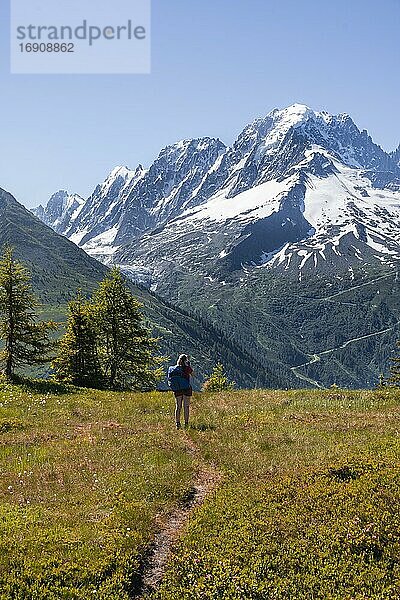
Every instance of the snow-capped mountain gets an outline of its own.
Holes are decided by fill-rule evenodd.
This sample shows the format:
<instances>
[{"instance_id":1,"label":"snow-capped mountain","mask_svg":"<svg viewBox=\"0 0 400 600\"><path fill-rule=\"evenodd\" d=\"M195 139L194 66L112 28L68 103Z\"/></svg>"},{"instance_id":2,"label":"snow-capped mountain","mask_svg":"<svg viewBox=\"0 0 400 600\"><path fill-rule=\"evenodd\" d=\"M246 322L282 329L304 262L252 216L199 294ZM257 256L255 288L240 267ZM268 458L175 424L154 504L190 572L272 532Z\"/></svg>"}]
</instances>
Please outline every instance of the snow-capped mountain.
<instances>
[{"instance_id":1,"label":"snow-capped mountain","mask_svg":"<svg viewBox=\"0 0 400 600\"><path fill-rule=\"evenodd\" d=\"M170 219L178 215L191 203L195 205L197 201L196 192L202 182L205 173L209 171L226 149L222 142L216 139L205 138L180 142L164 149L147 171L140 165L134 171L124 167L117 167L110 173L105 182L97 186L80 211L71 217L66 216L62 233L100 260L107 262L118 247L165 223ZM54 227L55 221L51 222L51 215L55 213L51 199L49 210L40 207L33 212L41 218L44 210L46 223ZM60 196L59 209L63 213L62 199Z\"/></svg>"},{"instance_id":2,"label":"snow-capped mountain","mask_svg":"<svg viewBox=\"0 0 400 600\"><path fill-rule=\"evenodd\" d=\"M309 271L322 270L326 272L351 269L362 261L380 264L400 258L400 149L390 154L374 143L366 131L360 131L349 116L316 112L303 105L296 104L282 110L276 109L247 126L229 149L218 139L208 138L180 142L163 150L147 171L140 166L134 171L124 168L115 169L90 197L72 211L62 194L53 196L46 208L36 209L35 214L102 261L120 264L132 277L153 284L168 271L183 270L221 279L226 274L252 267L273 268L300 279Z\"/></svg>"},{"instance_id":3,"label":"snow-capped mountain","mask_svg":"<svg viewBox=\"0 0 400 600\"><path fill-rule=\"evenodd\" d=\"M86 201L80 196L76 194L69 194L66 190L61 190L52 195L45 208L41 205L31 211L46 224L51 226L57 233L65 234L70 222L77 219Z\"/></svg>"}]
</instances>

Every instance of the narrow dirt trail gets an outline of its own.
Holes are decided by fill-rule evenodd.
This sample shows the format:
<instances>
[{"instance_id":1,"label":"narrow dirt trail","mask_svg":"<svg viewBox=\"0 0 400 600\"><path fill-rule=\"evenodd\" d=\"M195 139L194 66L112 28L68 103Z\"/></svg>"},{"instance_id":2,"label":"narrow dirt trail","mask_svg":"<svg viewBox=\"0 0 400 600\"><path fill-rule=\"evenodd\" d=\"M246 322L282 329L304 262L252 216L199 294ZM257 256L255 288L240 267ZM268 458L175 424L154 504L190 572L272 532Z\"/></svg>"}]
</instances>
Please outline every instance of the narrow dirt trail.
<instances>
[{"instance_id":1,"label":"narrow dirt trail","mask_svg":"<svg viewBox=\"0 0 400 600\"><path fill-rule=\"evenodd\" d=\"M208 495L217 488L222 476L215 466L202 460L200 450L190 437L184 432L187 451L194 456L198 463L199 467L196 477L183 505L175 509L160 526L160 530L156 535L150 548L148 556L142 570L140 590L133 598L140 599L146 598L151 592L155 591L161 582L170 558L173 547L178 540L194 509L202 504Z\"/></svg>"}]
</instances>

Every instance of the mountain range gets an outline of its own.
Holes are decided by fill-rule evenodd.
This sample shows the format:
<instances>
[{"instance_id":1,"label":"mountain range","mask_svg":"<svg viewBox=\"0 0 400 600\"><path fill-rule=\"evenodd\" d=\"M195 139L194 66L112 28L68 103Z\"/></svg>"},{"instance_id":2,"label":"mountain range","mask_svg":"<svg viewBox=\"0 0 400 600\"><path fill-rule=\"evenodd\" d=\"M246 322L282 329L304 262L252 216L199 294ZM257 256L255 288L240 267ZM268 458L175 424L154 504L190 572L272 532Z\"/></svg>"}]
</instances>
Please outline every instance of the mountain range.
<instances>
[{"instance_id":1,"label":"mountain range","mask_svg":"<svg viewBox=\"0 0 400 600\"><path fill-rule=\"evenodd\" d=\"M288 367L301 385L328 385L332 383L353 386L374 385L380 370L385 369L397 336L400 316L396 301L400 247L400 149L387 153L346 114L334 115L296 104L284 109L276 109L245 127L231 147L213 137L181 141L162 150L150 168L116 167L87 199L65 191L57 192L47 204L32 211L44 222L106 265L116 264L136 282L147 287L181 308L201 314L243 343L265 363L280 361ZM360 299L360 290L368 293Z\"/></svg>"},{"instance_id":2,"label":"mountain range","mask_svg":"<svg viewBox=\"0 0 400 600\"><path fill-rule=\"evenodd\" d=\"M108 268L96 260L92 258L76 245L44 224L22 205L7 191L0 189L0 248L7 244L13 246L17 258L23 262L30 270L34 289L40 300L40 312L45 316L63 322L66 317L66 303L75 296L79 288L88 296L108 272ZM284 364L275 364L274 373L265 370L255 356L242 345L234 343L229 337L206 320L172 305L148 290L130 283L131 290L143 305L144 315L154 335L159 338L160 353L174 360L184 348L193 357L196 373L195 384L199 387L207 373L211 372L216 360L223 358L231 377L235 379L239 386L249 386L256 382L261 386L280 386L289 380L291 376Z\"/></svg>"},{"instance_id":3,"label":"mountain range","mask_svg":"<svg viewBox=\"0 0 400 600\"><path fill-rule=\"evenodd\" d=\"M303 105L294 105L282 110L276 110L246 126L230 149L217 139L210 138L182 141L163 149L149 169L117 167L87 200L64 192L56 192L45 208L41 206L33 212L59 233L69 238L90 254L106 263L117 263L135 279L155 286L165 273L178 269L218 278L256 265L285 271L285 276L300 278L311 272L337 272L362 262L391 264L391 259L400 257L400 182L399 149L391 155L374 143L366 131L360 131L348 115L333 116L325 112L315 112Z\"/></svg>"}]
</instances>

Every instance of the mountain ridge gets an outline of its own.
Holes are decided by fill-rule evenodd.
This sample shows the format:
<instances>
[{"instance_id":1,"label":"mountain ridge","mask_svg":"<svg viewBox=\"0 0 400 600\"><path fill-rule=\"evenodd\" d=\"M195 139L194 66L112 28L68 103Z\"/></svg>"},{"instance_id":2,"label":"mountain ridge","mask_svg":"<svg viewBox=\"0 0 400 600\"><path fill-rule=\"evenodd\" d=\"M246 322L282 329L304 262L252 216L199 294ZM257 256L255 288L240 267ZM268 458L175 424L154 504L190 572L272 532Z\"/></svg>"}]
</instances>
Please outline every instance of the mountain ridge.
<instances>
[{"instance_id":1,"label":"mountain ridge","mask_svg":"<svg viewBox=\"0 0 400 600\"><path fill-rule=\"evenodd\" d=\"M178 142L164 148L148 170L140 165L135 171L115 169L84 203L82 208L60 229L60 219L51 225L106 264L117 263L135 280L148 285L157 285L157 280L170 270L168 263L172 260L178 268L193 269L199 250L206 259L198 270L207 276L216 277L254 265L285 270L287 277L304 269L304 250L309 254L307 270L313 261L316 267L328 270L353 268L360 254L369 262L389 260L392 255L400 256L399 236L389 226L393 218L399 223L400 187L400 169L396 153L386 153L364 130L360 131L348 114L332 115L324 111L316 112L304 105L295 104L285 109L276 109L246 126L230 148L217 139L208 137ZM328 197L327 203L334 207L332 196L341 200L341 215L330 214L315 200L318 195ZM367 225L374 220L379 226L370 232ZM394 207L385 218L384 209L386 204ZM338 237L343 252L335 252ZM384 236L377 234L377 228L385 232ZM330 259L324 262L325 249ZM370 207L364 202L371 196Z\"/></svg>"}]
</instances>

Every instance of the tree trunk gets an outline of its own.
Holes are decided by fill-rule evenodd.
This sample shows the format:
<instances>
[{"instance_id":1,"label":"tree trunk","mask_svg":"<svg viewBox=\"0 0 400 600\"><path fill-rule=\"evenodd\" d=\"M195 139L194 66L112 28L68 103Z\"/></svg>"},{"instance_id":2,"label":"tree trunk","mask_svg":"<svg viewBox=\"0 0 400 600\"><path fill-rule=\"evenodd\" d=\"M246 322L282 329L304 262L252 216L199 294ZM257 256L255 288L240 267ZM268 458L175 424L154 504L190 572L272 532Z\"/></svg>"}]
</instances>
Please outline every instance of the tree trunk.
<instances>
[{"instance_id":1,"label":"tree trunk","mask_svg":"<svg viewBox=\"0 0 400 600\"><path fill-rule=\"evenodd\" d=\"M5 374L6 380L10 382L13 378L12 359L11 354L8 354L6 362Z\"/></svg>"},{"instance_id":2,"label":"tree trunk","mask_svg":"<svg viewBox=\"0 0 400 600\"><path fill-rule=\"evenodd\" d=\"M111 366L110 375L110 380L111 388L114 389L115 389L115 385L117 373L117 368L115 362L113 362Z\"/></svg>"}]
</instances>

